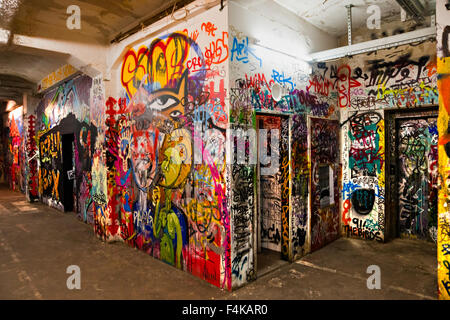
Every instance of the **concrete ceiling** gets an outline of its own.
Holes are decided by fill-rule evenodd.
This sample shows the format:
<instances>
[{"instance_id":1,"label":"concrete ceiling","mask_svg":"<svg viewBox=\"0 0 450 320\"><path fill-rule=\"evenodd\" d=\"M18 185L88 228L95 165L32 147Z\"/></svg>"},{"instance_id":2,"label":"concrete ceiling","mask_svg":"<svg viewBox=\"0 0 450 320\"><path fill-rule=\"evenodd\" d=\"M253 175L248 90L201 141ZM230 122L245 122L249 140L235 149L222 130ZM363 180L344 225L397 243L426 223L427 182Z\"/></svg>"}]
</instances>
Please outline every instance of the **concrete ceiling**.
<instances>
[{"instance_id":1,"label":"concrete ceiling","mask_svg":"<svg viewBox=\"0 0 450 320\"><path fill-rule=\"evenodd\" d=\"M175 3L183 2L183 0L0 0L0 28L11 32L10 43L6 44L0 44L0 101L14 97L21 99L21 90L29 89L30 83L34 85L34 90L39 81L59 67L67 63L69 55L17 45L11 42L14 35L26 36L38 39L67 41L69 43L75 43L108 45L112 39L124 32L155 16L159 17L170 14ZM81 29L70 30L67 26L67 20L70 15L66 9L73 4L79 6L81 15Z\"/></svg>"},{"instance_id":2,"label":"concrete ceiling","mask_svg":"<svg viewBox=\"0 0 450 320\"><path fill-rule=\"evenodd\" d=\"M37 83L50 73L66 63L68 56L63 54L30 48L26 48L15 46L2 46L0 49L0 74L9 74L13 76L17 76L34 83Z\"/></svg>"},{"instance_id":3,"label":"concrete ceiling","mask_svg":"<svg viewBox=\"0 0 450 320\"><path fill-rule=\"evenodd\" d=\"M35 84L23 78L6 74L0 74L0 101L13 100L17 102L21 101L24 92L32 92L35 86Z\"/></svg>"},{"instance_id":4,"label":"concrete ceiling","mask_svg":"<svg viewBox=\"0 0 450 320\"><path fill-rule=\"evenodd\" d=\"M7 46L4 45L0 47L0 101L9 99L21 101L23 92L31 94L36 91L36 87L37 83L53 71L67 62L68 55L42 50L11 45Z\"/></svg>"},{"instance_id":5,"label":"concrete ceiling","mask_svg":"<svg viewBox=\"0 0 450 320\"><path fill-rule=\"evenodd\" d=\"M344 6L352 4L352 21L354 29L365 27L367 18L371 15L367 13L367 8L371 5L378 5L381 10L382 21L388 22L397 19L400 21L400 7L395 0L300 0L273 0L280 5L293 12L308 22L314 25L321 30L338 37L345 35L347 32L347 10ZM420 0L425 8L435 9L436 0Z\"/></svg>"}]
</instances>

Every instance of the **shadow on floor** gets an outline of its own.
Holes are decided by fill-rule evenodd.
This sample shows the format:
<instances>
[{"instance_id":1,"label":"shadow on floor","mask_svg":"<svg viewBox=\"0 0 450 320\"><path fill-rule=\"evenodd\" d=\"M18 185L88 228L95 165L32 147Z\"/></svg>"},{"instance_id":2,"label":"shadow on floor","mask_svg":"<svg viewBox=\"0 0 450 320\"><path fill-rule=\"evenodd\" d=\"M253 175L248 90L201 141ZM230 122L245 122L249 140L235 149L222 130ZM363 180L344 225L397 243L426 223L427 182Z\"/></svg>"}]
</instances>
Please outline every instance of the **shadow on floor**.
<instances>
[{"instance_id":1,"label":"shadow on floor","mask_svg":"<svg viewBox=\"0 0 450 320\"><path fill-rule=\"evenodd\" d=\"M281 253L271 250L263 248L261 252L257 254L257 277L261 277L289 263L289 262L281 259Z\"/></svg>"}]
</instances>

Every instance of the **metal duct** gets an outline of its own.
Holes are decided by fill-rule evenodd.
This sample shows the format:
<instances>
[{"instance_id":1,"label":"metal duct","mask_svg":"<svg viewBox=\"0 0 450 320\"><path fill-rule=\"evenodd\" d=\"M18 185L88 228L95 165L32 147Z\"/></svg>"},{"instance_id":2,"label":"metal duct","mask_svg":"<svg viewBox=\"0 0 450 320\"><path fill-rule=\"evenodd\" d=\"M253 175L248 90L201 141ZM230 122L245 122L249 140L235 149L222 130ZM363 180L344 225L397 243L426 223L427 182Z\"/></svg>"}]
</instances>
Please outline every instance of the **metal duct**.
<instances>
[{"instance_id":1,"label":"metal duct","mask_svg":"<svg viewBox=\"0 0 450 320\"><path fill-rule=\"evenodd\" d=\"M396 1L401 7L401 8L405 10L407 14L411 16L417 23L420 23L424 21L426 16L427 16L427 11L419 0L396 0Z\"/></svg>"}]
</instances>

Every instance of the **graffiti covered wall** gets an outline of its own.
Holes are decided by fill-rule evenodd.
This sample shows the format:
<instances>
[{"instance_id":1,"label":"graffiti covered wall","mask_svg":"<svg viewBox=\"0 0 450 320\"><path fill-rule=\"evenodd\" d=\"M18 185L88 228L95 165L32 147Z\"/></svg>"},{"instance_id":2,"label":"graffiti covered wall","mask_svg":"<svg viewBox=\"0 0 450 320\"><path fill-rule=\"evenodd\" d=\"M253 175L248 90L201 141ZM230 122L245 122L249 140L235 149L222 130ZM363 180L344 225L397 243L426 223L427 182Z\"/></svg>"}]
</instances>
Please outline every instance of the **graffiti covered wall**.
<instances>
[{"instance_id":1,"label":"graffiti covered wall","mask_svg":"<svg viewBox=\"0 0 450 320\"><path fill-rule=\"evenodd\" d=\"M26 168L26 182L27 180L26 192L28 201L32 202L39 199L38 186L38 150L36 140L36 116L29 111L27 116L26 114L27 125L26 132L26 140L25 144L26 148L26 157L27 161Z\"/></svg>"},{"instance_id":2,"label":"graffiti covered wall","mask_svg":"<svg viewBox=\"0 0 450 320\"><path fill-rule=\"evenodd\" d=\"M340 169L338 165L339 153L339 125L338 121L331 121L315 118L311 118L311 148L310 152L311 156L311 251L314 251L337 239L339 235L339 193L337 192L340 180Z\"/></svg>"},{"instance_id":3,"label":"graffiti covered wall","mask_svg":"<svg viewBox=\"0 0 450 320\"><path fill-rule=\"evenodd\" d=\"M385 143L385 110L404 109L435 105L438 101L435 49L434 40L411 45L393 48L356 56L342 61L337 70L339 81L339 105L341 110L343 182L342 189L342 232L348 236L371 240L384 241L386 232L385 203L386 150Z\"/></svg>"},{"instance_id":4,"label":"graffiti covered wall","mask_svg":"<svg viewBox=\"0 0 450 320\"><path fill-rule=\"evenodd\" d=\"M262 18L257 15L252 15L231 2L230 7L229 45L230 51L230 127L249 132L274 129L279 130L279 143L275 152L279 157L277 174L262 175L260 170L266 168L267 164L254 165L250 163L231 165L229 171L244 174L246 179L242 176L233 174L229 183L230 199L241 201L231 208L232 225L239 221L239 229L232 228L233 246L232 250L233 272L233 287L238 287L253 279L256 274L255 263L257 253L260 248L268 248L275 251L280 251L280 258L292 261L306 254L310 250L309 231L309 200L310 168L308 140L308 116L329 119L336 119L340 116L337 104L337 78L330 79L329 66L324 63L316 65L312 68L303 61L283 52L283 48L270 43L258 44L266 39L254 39L249 36L252 26L247 22ZM274 155L273 151L267 153L266 141L260 139L259 158L264 160L267 154ZM248 195L240 197L233 197L243 184L244 180ZM274 85L280 88L281 93L272 92ZM255 201L255 205L248 206L247 198ZM274 22L261 20L260 23L272 24ZM244 21L239 18L245 17L249 19Z\"/></svg>"},{"instance_id":5,"label":"graffiti covered wall","mask_svg":"<svg viewBox=\"0 0 450 320\"><path fill-rule=\"evenodd\" d=\"M13 190L24 192L25 190L25 178L24 174L25 166L24 144L25 140L23 106L19 106L8 114L8 151L6 152L7 156L7 178L10 188Z\"/></svg>"},{"instance_id":6,"label":"graffiti covered wall","mask_svg":"<svg viewBox=\"0 0 450 320\"><path fill-rule=\"evenodd\" d=\"M438 230L437 241L438 263L438 298L447 300L450 299L450 278L449 274L450 270L450 211L449 213L450 193L449 187L450 169L449 117L450 111L450 61L449 40L450 27L449 23L450 19L450 13L445 9L445 0L439 0L436 2L437 44L437 66L438 78L439 100L439 112L438 125L439 139L438 146L440 187L438 193Z\"/></svg>"},{"instance_id":7,"label":"graffiti covered wall","mask_svg":"<svg viewBox=\"0 0 450 320\"><path fill-rule=\"evenodd\" d=\"M439 176L446 181L448 176L448 90L448 27L443 25L438 43L440 58L435 60L435 42L429 41L352 57L336 63L317 63L311 66L283 52L283 47L267 47L248 36L249 30L239 21L228 21L229 9L221 11L218 6L167 28L163 33L135 41L120 55L119 66L113 75L119 84L114 96L106 98L103 77L76 76L45 93L35 111L24 114L19 108L10 113L6 150L7 174L12 188L26 192L30 201L40 199L54 208L65 210L68 197L72 198L77 218L93 225L94 233L104 241L121 241L173 266L191 273L218 287L230 290L256 279L257 232L260 232L260 246L280 252L280 258L292 261L336 239L340 225L342 234L369 240L385 241L386 156L385 111L440 104L440 115L437 125L440 138L437 145L436 123L402 123L400 149L404 152L401 188L402 199L401 226L406 232L414 227L424 233L430 233L430 220L417 220L406 209L415 206L415 215L425 201L411 203L418 189L430 188L430 194L436 191L436 148L440 149ZM448 190L442 187L439 194L439 229L440 295L447 298L450 291L450 262L446 261L450 242L447 230L450 219L447 214ZM279 141L276 146L271 132L260 144L258 158L278 158L277 163L252 164L247 161L254 147L250 145L248 134L262 129L276 130ZM64 155L64 138L72 138L70 159ZM230 149L233 156L244 154L243 162L227 162ZM244 144L235 143L229 129L247 139ZM277 164L277 171L261 177L261 168L268 168ZM341 202L325 185L342 194ZM275 84L281 91L279 100L274 89ZM343 166L337 165L339 152Z\"/></svg>"},{"instance_id":8,"label":"graffiti covered wall","mask_svg":"<svg viewBox=\"0 0 450 320\"><path fill-rule=\"evenodd\" d=\"M37 149L39 154L38 177L39 194L42 200L49 205L64 211L64 196L73 197L74 210L81 219L92 223L92 206L84 205L90 202L89 190L92 152L96 137L96 127L90 123L90 94L93 80L87 76L79 76L71 80L67 81L46 93L36 109L36 116L30 115L28 120L30 124L34 124L36 146L30 138L29 142L29 149L30 155ZM63 175L67 174L63 169L63 162L69 164L73 170L73 176L69 179L72 186L73 195L65 194L63 189ZM73 142L71 159L67 158L63 159L63 135L71 135ZM30 162L30 173L34 172L34 168Z\"/></svg>"}]
</instances>

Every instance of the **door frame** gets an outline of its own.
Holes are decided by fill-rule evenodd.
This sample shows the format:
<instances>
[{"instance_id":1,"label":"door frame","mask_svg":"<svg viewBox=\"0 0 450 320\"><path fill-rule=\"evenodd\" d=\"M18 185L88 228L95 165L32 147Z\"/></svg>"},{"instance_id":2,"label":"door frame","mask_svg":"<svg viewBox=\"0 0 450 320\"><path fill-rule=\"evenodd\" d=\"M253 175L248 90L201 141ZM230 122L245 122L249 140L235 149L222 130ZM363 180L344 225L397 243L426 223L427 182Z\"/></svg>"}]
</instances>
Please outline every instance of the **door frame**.
<instances>
[{"instance_id":1,"label":"door frame","mask_svg":"<svg viewBox=\"0 0 450 320\"><path fill-rule=\"evenodd\" d=\"M386 147L385 156L385 220L384 243L400 237L398 197L399 170L397 160L398 162L398 156L397 152L398 148L397 142L398 140L397 119L411 119L429 117L427 118L434 117L438 118L439 108L438 104L423 107L403 109L384 110L385 128L385 145Z\"/></svg>"},{"instance_id":2,"label":"door frame","mask_svg":"<svg viewBox=\"0 0 450 320\"><path fill-rule=\"evenodd\" d=\"M291 130L292 114L284 114L273 112L256 111L255 116L256 121L257 149L257 159L255 185L256 198L255 215L256 216L255 223L256 224L255 229L254 240L257 245L257 249L255 252L255 267L257 273L257 255L262 252L261 237L261 195L260 176L259 139L259 121L257 121L258 116L262 116L277 117L281 119L280 138L279 146L280 152L279 165L281 171L282 159L282 131L283 121L287 121L288 123L287 151L289 159L289 173L288 178L289 190L289 197L288 199L289 203L288 234L288 253L287 257L283 257L282 248L280 252L280 259L290 261L291 256L290 252L291 244L291 231L290 233L291 225L291 181L291 167L290 162L291 158L291 154L290 150L291 146ZM282 208L280 214L281 230L280 231L282 236L284 230L282 220L283 209ZM281 244L282 246L282 239Z\"/></svg>"},{"instance_id":3,"label":"door frame","mask_svg":"<svg viewBox=\"0 0 450 320\"><path fill-rule=\"evenodd\" d=\"M342 188L342 175L341 154L342 150L341 139L341 131L342 127L339 119L330 118L326 118L308 115L307 118L308 142L308 155L309 177L308 190L309 188L308 197L308 253L314 252L330 244L341 237L341 224L342 208L340 192L340 188ZM337 178L336 184L337 188L333 191L338 192L338 200L325 207L330 208L338 208L338 234L336 239L331 242L325 243L321 248L312 249L312 234L313 200L312 185L313 181L312 152L312 120L317 119L327 121L335 121L339 127L337 132L338 150L336 163L327 162L321 165L325 165L332 166Z\"/></svg>"}]
</instances>

